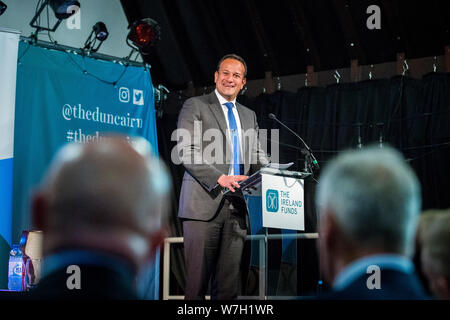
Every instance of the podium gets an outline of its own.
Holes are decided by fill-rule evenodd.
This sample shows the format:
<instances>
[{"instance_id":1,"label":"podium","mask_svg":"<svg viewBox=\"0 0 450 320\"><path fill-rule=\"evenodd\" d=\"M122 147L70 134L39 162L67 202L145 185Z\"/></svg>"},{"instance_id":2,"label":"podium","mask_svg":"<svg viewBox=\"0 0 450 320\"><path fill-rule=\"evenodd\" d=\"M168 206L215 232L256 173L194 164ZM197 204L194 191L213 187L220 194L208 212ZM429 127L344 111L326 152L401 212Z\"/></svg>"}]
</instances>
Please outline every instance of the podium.
<instances>
[{"instance_id":1,"label":"podium","mask_svg":"<svg viewBox=\"0 0 450 320\"><path fill-rule=\"evenodd\" d=\"M292 294L270 295L269 284L270 273L269 266L270 259L268 253L270 240L282 240L284 248L288 251L292 248L287 242L295 243L295 252L297 252L297 240L305 240L318 238L318 233L298 233L298 231L308 231L308 227L312 229L305 220L305 203L309 206L305 192L305 181L312 173L298 172L265 167L240 183L240 188L233 193L227 189L221 192L228 197L240 197L244 199L250 216L250 227L253 233L257 230L257 234L247 235L247 240L256 243L252 248L252 256L255 251L257 255L256 259L251 258L251 264L258 266L259 273L253 277L259 282L259 288L250 295L239 296L238 299L245 299L250 300L257 299L261 300L272 299L290 299L299 295ZM163 300L179 300L184 299L184 295L176 295L170 294L170 278L171 246L176 244L183 245L184 237L169 237L164 240L163 257ZM301 246L301 254L307 254L307 260L315 260L308 255L308 247ZM269 228L280 229L278 234L269 234ZM308 274L312 282L317 283L316 279ZM274 219L282 215L287 219ZM311 250L315 251L315 244L312 243ZM300 197L295 194L299 187ZM265 205L266 211L265 216L262 211ZM297 268L296 263L291 270Z\"/></svg>"},{"instance_id":2,"label":"podium","mask_svg":"<svg viewBox=\"0 0 450 320\"><path fill-rule=\"evenodd\" d=\"M255 250L258 252L258 260L259 270L258 281L259 285L258 296L242 296L241 299L255 299L292 298L292 296L271 296L268 294L269 272L268 267L269 263L268 254L269 240L283 240L284 242L293 241L304 239L318 239L318 233L298 233L298 231L305 232L305 213L304 180L312 174L308 172L300 172L276 169L267 167L260 170L245 180L240 182L240 188L233 193L227 189L223 192L226 197L241 197L245 200L250 217L250 228L253 232L256 228L260 230L260 234L247 235L247 240L252 241L258 241L258 246L252 246L252 256ZM276 234L269 234L269 228L280 229L280 233ZM254 225L261 221L261 229ZM290 230L290 234L281 232ZM260 206L260 210L254 208Z\"/></svg>"}]
</instances>

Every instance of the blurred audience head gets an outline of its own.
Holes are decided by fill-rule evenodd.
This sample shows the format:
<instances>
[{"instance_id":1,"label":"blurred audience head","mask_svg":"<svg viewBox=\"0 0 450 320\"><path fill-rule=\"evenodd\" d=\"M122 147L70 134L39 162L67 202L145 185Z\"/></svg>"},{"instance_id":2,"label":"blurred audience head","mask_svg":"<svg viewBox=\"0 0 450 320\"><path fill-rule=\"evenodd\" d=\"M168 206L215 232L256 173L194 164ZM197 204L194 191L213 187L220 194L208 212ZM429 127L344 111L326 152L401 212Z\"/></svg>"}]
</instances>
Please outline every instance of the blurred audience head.
<instances>
[{"instance_id":1,"label":"blurred audience head","mask_svg":"<svg viewBox=\"0 0 450 320\"><path fill-rule=\"evenodd\" d=\"M319 211L319 238L318 247L323 275L328 282L332 283L337 274L351 262L365 256L377 254L398 254L410 257L414 251L414 239L418 216L421 206L421 198L420 187L417 177L398 151L388 146L381 148L375 146L356 151L348 151L341 154L329 164L321 175L316 196L316 204Z\"/></svg>"},{"instance_id":2,"label":"blurred audience head","mask_svg":"<svg viewBox=\"0 0 450 320\"><path fill-rule=\"evenodd\" d=\"M445 210L432 210L426 211L420 216L418 232L418 242L420 249L421 266L424 274L428 281L428 285L430 290L435 297L439 299L450 299L450 209Z\"/></svg>"},{"instance_id":3,"label":"blurred audience head","mask_svg":"<svg viewBox=\"0 0 450 320\"><path fill-rule=\"evenodd\" d=\"M44 255L66 248L74 247L105 251L119 255L126 259L135 267L136 271L151 259L164 236L163 222L167 207L166 198L170 189L170 180L165 166L155 157L148 142L143 138L127 139L121 136L110 136L85 144L67 144L57 153L33 200L33 221L36 227L44 232Z\"/></svg>"}]
</instances>

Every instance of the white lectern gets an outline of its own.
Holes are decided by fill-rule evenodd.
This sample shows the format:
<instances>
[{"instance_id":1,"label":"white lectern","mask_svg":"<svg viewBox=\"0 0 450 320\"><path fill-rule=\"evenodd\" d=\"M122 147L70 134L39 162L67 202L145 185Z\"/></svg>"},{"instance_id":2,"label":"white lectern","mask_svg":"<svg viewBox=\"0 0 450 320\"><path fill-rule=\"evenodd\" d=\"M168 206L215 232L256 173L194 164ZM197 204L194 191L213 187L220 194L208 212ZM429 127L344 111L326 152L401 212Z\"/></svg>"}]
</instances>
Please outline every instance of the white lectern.
<instances>
[{"instance_id":1,"label":"white lectern","mask_svg":"<svg viewBox=\"0 0 450 320\"><path fill-rule=\"evenodd\" d=\"M265 167L260 170L245 180L240 183L240 189L233 193L228 190L224 191L224 195L232 197L243 197L246 201L248 208L248 196L260 197L262 206L262 225L264 228L264 234L254 235L247 236L247 240L259 240L259 263L260 267L259 284L259 299L267 299L267 269L268 261L267 257L268 247L268 240L283 239L289 238L294 239L314 239L318 237L318 233L296 233L285 235L281 234L268 234L268 228L272 228L305 231L304 204L304 179L310 176L311 173L298 172ZM241 297L245 299L254 297Z\"/></svg>"}]
</instances>

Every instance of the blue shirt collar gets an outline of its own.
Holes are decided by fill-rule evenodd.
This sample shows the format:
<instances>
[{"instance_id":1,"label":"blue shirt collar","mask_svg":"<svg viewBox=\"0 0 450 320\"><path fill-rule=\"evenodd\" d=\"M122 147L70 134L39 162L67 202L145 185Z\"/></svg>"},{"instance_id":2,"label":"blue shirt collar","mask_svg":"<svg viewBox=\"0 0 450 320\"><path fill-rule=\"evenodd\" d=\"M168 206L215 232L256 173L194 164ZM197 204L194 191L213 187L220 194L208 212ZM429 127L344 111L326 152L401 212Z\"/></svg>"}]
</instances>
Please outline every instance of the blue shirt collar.
<instances>
[{"instance_id":1,"label":"blue shirt collar","mask_svg":"<svg viewBox=\"0 0 450 320\"><path fill-rule=\"evenodd\" d=\"M372 265L376 265L381 269L387 269L394 270L406 273L414 273L414 265L411 260L403 256L395 254L382 254L378 255L372 255L356 260L344 268L336 277L333 284L333 290L342 290L349 286L355 280L363 275L367 274L367 268Z\"/></svg>"},{"instance_id":2,"label":"blue shirt collar","mask_svg":"<svg viewBox=\"0 0 450 320\"><path fill-rule=\"evenodd\" d=\"M65 268L70 265L90 265L108 267L123 275L133 275L133 269L131 265L124 259L118 256L104 252L81 249L76 249L74 250L67 250L56 252L44 258L42 269L42 278L62 268Z\"/></svg>"}]
</instances>

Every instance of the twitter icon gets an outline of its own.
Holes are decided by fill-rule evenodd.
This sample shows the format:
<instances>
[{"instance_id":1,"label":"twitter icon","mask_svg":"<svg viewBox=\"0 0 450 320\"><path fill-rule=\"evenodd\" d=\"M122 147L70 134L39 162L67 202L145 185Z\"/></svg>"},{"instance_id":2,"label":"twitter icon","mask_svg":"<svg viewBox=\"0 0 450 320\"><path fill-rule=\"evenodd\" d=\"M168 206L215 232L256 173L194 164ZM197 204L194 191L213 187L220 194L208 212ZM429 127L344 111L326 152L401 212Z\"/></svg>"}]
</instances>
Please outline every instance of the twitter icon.
<instances>
[{"instance_id":1,"label":"twitter icon","mask_svg":"<svg viewBox=\"0 0 450 320\"><path fill-rule=\"evenodd\" d=\"M143 90L133 89L133 104L142 106L143 104L144 106L144 97Z\"/></svg>"}]
</instances>

